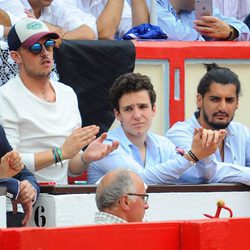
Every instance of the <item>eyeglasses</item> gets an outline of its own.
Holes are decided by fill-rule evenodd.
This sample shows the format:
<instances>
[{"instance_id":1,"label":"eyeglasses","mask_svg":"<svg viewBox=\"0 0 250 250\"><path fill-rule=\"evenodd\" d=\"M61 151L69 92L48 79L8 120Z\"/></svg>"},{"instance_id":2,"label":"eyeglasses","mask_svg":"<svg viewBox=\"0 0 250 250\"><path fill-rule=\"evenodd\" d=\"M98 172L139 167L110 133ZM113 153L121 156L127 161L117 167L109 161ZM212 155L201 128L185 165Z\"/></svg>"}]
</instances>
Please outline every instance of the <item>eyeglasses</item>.
<instances>
[{"instance_id":1,"label":"eyeglasses","mask_svg":"<svg viewBox=\"0 0 250 250\"><path fill-rule=\"evenodd\" d=\"M148 202L149 194L143 194L133 193L129 193L126 195L137 196L142 197L143 200L145 204Z\"/></svg>"},{"instance_id":2,"label":"eyeglasses","mask_svg":"<svg viewBox=\"0 0 250 250\"><path fill-rule=\"evenodd\" d=\"M34 54L35 55L36 55L40 54L42 50L42 46L44 45L45 49L48 51L52 51L55 46L55 41L51 40L48 40L43 43L36 43L34 44L30 47L29 48L30 52Z\"/></svg>"}]
</instances>

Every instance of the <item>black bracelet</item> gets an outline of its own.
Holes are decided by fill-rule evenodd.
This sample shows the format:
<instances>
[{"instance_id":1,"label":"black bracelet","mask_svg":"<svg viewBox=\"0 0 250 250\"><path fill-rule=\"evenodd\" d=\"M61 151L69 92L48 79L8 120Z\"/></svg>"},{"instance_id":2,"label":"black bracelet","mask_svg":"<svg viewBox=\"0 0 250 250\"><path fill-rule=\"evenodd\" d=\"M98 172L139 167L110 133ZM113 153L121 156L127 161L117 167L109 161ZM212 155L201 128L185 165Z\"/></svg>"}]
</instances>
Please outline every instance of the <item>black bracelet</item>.
<instances>
[{"instance_id":1,"label":"black bracelet","mask_svg":"<svg viewBox=\"0 0 250 250\"><path fill-rule=\"evenodd\" d=\"M193 159L196 164L199 160L191 150L188 151L189 156Z\"/></svg>"},{"instance_id":2,"label":"black bracelet","mask_svg":"<svg viewBox=\"0 0 250 250\"><path fill-rule=\"evenodd\" d=\"M237 31L233 26L229 25L231 30L228 36L225 40L232 41L234 39L235 35L235 31L236 33ZM239 35L236 36L237 38L238 36Z\"/></svg>"}]
</instances>

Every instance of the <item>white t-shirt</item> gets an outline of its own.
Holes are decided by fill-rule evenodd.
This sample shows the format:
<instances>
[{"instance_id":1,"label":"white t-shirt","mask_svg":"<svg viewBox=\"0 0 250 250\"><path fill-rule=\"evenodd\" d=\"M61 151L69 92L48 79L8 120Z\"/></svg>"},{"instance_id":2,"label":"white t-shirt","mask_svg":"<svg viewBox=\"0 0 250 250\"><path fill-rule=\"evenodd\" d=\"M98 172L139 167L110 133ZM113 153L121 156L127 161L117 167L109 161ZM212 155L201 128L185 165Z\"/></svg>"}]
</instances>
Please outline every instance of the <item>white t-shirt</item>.
<instances>
[{"instance_id":1,"label":"white t-shirt","mask_svg":"<svg viewBox=\"0 0 250 250\"><path fill-rule=\"evenodd\" d=\"M81 126L81 119L76 95L70 86L50 80L56 94L56 101L52 103L42 100L28 90L22 82L18 75L0 87L0 122L4 128L8 139L12 147L21 153L25 165L35 176L38 181L55 181L60 184L67 184L68 160L63 161L63 167L57 163L35 172L34 163L34 153L48 150L62 145L66 137L76 128Z\"/></svg>"}]
</instances>

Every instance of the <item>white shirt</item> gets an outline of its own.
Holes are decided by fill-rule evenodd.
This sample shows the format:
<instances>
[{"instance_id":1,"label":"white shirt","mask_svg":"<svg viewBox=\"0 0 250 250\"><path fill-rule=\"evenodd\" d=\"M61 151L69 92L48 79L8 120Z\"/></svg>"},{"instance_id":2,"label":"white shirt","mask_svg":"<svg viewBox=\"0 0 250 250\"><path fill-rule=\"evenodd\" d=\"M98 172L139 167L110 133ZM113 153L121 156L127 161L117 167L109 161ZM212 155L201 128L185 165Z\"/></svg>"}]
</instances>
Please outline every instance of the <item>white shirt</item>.
<instances>
[{"instance_id":1,"label":"white shirt","mask_svg":"<svg viewBox=\"0 0 250 250\"><path fill-rule=\"evenodd\" d=\"M11 21L12 25L16 22L15 19L18 18L23 18L27 16L24 11L25 11L25 9L22 3L18 0L0 0L0 8L7 12L9 13L7 14L12 14L12 16L10 16Z\"/></svg>"},{"instance_id":2,"label":"white shirt","mask_svg":"<svg viewBox=\"0 0 250 250\"><path fill-rule=\"evenodd\" d=\"M23 5L20 1L2 0L0 0L0 8L4 10L9 16L11 23L11 25L13 25L22 18L26 17L26 15L24 11L25 9ZM2 38L4 33L4 28L1 24L0 26L0 38Z\"/></svg>"},{"instance_id":3,"label":"white shirt","mask_svg":"<svg viewBox=\"0 0 250 250\"><path fill-rule=\"evenodd\" d=\"M63 3L63 0L53 0L53 1L49 7L44 7L42 10L41 15L39 18L39 20L61 27L67 32L76 29L80 26L84 24L90 27L94 32L97 38L97 34L96 21L94 17L88 13L84 13L75 7L70 7L70 8ZM32 10L32 9L28 1L29 0L21 0L21 1L27 10Z\"/></svg>"},{"instance_id":4,"label":"white shirt","mask_svg":"<svg viewBox=\"0 0 250 250\"><path fill-rule=\"evenodd\" d=\"M29 170L33 173L38 181L55 181L60 184L66 184L67 180L68 160L63 161L63 167L59 164L55 164L35 172L34 163L34 153L48 150L62 145L66 137L76 128L81 126L81 119L78 107L78 103L76 95L69 86L50 80L56 94L56 101L52 103L42 100L28 90L22 82L19 76L17 76L0 87L0 122L4 128L8 139L12 147L16 150L20 152L24 163Z\"/></svg>"},{"instance_id":5,"label":"white shirt","mask_svg":"<svg viewBox=\"0 0 250 250\"><path fill-rule=\"evenodd\" d=\"M82 11L89 13L95 17L97 19L100 15L104 9L108 1L109 0L63 0L65 4L66 4L71 8L72 6L76 6ZM128 3L125 0L124 5L121 19L117 32L117 36L122 37L128 30L132 28L132 16L131 9Z\"/></svg>"}]
</instances>

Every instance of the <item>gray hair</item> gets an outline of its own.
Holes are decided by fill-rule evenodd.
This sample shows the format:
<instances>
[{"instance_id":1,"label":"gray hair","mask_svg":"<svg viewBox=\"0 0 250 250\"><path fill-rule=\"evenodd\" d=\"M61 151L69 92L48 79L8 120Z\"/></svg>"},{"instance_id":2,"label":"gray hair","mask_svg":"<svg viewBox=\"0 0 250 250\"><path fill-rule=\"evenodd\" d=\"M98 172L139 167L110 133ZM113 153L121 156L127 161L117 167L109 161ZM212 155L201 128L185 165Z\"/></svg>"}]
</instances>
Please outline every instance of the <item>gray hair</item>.
<instances>
[{"instance_id":1,"label":"gray hair","mask_svg":"<svg viewBox=\"0 0 250 250\"><path fill-rule=\"evenodd\" d=\"M123 195L134 192L135 189L133 180L131 177L131 173L132 171L124 169L120 169L118 170L114 170L118 172L114 174L111 182L106 186L103 185L103 180L101 181L96 190L96 205L99 210L99 211L103 211L105 208L109 208L113 207L120 198Z\"/></svg>"}]
</instances>

